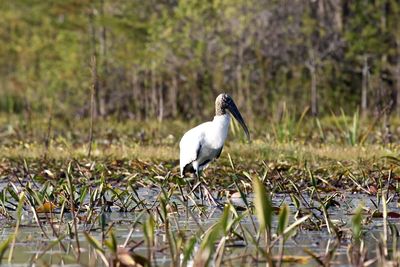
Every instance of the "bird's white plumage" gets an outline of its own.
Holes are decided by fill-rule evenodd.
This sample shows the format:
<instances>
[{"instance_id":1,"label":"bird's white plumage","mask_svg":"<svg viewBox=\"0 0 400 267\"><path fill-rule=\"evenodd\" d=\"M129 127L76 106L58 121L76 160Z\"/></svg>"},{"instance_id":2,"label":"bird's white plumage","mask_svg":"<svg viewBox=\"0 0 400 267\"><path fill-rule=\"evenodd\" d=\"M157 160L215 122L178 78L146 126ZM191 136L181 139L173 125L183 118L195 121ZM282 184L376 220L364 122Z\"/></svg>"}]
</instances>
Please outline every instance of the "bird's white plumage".
<instances>
[{"instance_id":1,"label":"bird's white plumage","mask_svg":"<svg viewBox=\"0 0 400 267\"><path fill-rule=\"evenodd\" d=\"M223 115L215 116L213 121L203 123L185 133L180 142L180 166L181 176L183 176L184 167L191 163L196 171L200 171L207 167L208 163L215 159L219 154L227 137L230 121L230 114L225 114ZM207 165L203 163L208 162Z\"/></svg>"}]
</instances>

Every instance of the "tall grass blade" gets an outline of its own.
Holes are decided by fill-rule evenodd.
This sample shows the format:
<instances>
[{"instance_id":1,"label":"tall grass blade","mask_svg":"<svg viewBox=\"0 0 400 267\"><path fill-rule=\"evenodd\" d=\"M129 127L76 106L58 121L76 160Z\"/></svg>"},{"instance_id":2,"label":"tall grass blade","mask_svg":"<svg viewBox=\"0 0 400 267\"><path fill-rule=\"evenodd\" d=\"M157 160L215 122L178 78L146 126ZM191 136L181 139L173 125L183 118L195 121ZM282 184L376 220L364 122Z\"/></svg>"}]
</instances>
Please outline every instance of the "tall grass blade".
<instances>
[{"instance_id":1,"label":"tall grass blade","mask_svg":"<svg viewBox=\"0 0 400 267\"><path fill-rule=\"evenodd\" d=\"M12 243L10 249L10 251L8 257L8 263L11 263L12 258L14 250L16 239L18 234L19 228L21 222L22 216L23 206L25 199L25 193L23 192L22 191L19 195L19 200L17 208L17 219L16 226L14 232L14 233L12 236Z\"/></svg>"},{"instance_id":2,"label":"tall grass blade","mask_svg":"<svg viewBox=\"0 0 400 267\"><path fill-rule=\"evenodd\" d=\"M101 253L105 253L104 249L102 247L100 242L89 234L90 233L84 232L83 233L88 243L95 249L101 252Z\"/></svg>"},{"instance_id":3,"label":"tall grass blade","mask_svg":"<svg viewBox=\"0 0 400 267\"><path fill-rule=\"evenodd\" d=\"M272 205L270 197L266 192L264 185L261 182L258 178L254 177L253 180L253 186L255 193L255 198L254 202L256 211L256 215L259 221L260 227L260 231L263 232L268 231L271 229L272 217Z\"/></svg>"},{"instance_id":4,"label":"tall grass blade","mask_svg":"<svg viewBox=\"0 0 400 267\"><path fill-rule=\"evenodd\" d=\"M266 247L265 254L267 262L267 266L273 266L272 256L270 252L271 236L271 228L273 212L272 206L272 202L269 194L267 194L264 186L258 178L254 177L253 180L253 186L255 194L255 203L256 215L259 221L260 227L260 234L265 233L265 245Z\"/></svg>"},{"instance_id":5,"label":"tall grass blade","mask_svg":"<svg viewBox=\"0 0 400 267\"><path fill-rule=\"evenodd\" d=\"M278 217L278 222L277 233L278 235L282 235L288 224L289 218L289 209L288 205L284 204L280 209Z\"/></svg>"},{"instance_id":6,"label":"tall grass blade","mask_svg":"<svg viewBox=\"0 0 400 267\"><path fill-rule=\"evenodd\" d=\"M362 211L363 209L361 205L356 209L356 210L352 218L352 229L353 237L355 241L356 244L360 244L361 237L362 231Z\"/></svg>"},{"instance_id":7,"label":"tall grass blade","mask_svg":"<svg viewBox=\"0 0 400 267\"><path fill-rule=\"evenodd\" d=\"M197 242L197 238L193 236L188 240L187 241L184 248L183 255L182 266L187 266L190 259L192 258L196 242Z\"/></svg>"},{"instance_id":8,"label":"tall grass blade","mask_svg":"<svg viewBox=\"0 0 400 267\"><path fill-rule=\"evenodd\" d=\"M9 236L9 237L0 244L0 266L2 262L2 260L3 258L5 253L9 247L10 243L14 240L14 235L12 234L10 235Z\"/></svg>"},{"instance_id":9,"label":"tall grass blade","mask_svg":"<svg viewBox=\"0 0 400 267\"><path fill-rule=\"evenodd\" d=\"M116 254L117 252L118 244L117 246L117 241L115 235L113 231L112 232L111 230L109 239L105 241L105 245L111 250L111 252Z\"/></svg>"}]
</instances>

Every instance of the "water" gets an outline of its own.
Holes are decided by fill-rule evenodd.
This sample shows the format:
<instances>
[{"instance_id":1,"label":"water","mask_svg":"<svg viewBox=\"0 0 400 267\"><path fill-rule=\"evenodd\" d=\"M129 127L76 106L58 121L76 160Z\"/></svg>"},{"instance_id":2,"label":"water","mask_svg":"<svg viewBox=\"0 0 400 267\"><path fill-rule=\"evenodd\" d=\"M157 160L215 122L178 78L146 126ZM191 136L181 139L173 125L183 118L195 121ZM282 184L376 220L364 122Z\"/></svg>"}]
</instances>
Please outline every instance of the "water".
<instances>
[{"instance_id":1,"label":"water","mask_svg":"<svg viewBox=\"0 0 400 267\"><path fill-rule=\"evenodd\" d=\"M75 238L68 236L67 222L71 222L71 216L68 212L64 217L64 223L55 223L52 228L44 217L41 220L46 237L34 219L32 211L24 210L15 245L14 253L11 264L7 264L8 252L3 260L4 266L25 266L30 263L54 265L76 266L77 247ZM341 244L337 247L334 265L349 266L346 254L350 239L351 218L355 209L362 203L367 212L375 209L374 203L378 203L377 197L359 194L342 193L334 197L337 206L333 206L328 209L330 219L334 222L343 233ZM119 245L124 244L130 233L134 222L138 222L130 236L129 246L137 246L134 252L147 258L148 252L142 225L149 216L146 212L139 218L141 212L119 212L117 207L113 206L111 212L106 212L104 218L106 232L111 226ZM170 227L174 233L179 231L189 238L199 233L199 224L202 229L206 230L219 220L222 214L220 209L213 207L204 207L204 214L200 215L196 208L192 207L192 215L180 201L178 196L172 196L171 201L177 203L178 211L170 214ZM334 234L329 234L326 226L319 230L305 228L298 229L294 236L286 241L284 248L284 254L294 256L307 256L306 249L317 255L322 255L333 246L336 241ZM257 249L254 245L243 240L237 239L232 242L227 242L224 257L226 265L235 265L244 263L250 265L254 264L252 259ZM102 260L83 235L83 230L88 230L89 225L78 224L79 232L79 241L81 249L80 263L93 266L103 266ZM163 226L156 228L154 258L158 266L168 266L172 263L169 254L167 237ZM377 242L383 231L383 218L373 218L363 226L365 233L365 243L369 251L368 257L373 257ZM150 208L158 203L159 188L143 188L138 189L139 198L146 200L146 207ZM278 194L273 197L273 206L278 206L283 203L287 203L291 211L290 223L294 222L294 216L297 211L288 194ZM15 222L4 219L0 229L0 240L4 241L15 232ZM254 227L252 220L256 221L255 215L251 217L245 216L241 222L241 226L247 229L249 234L256 236L257 231ZM89 234L101 243L103 235L100 224L96 222ZM400 212L397 206L398 200L396 196L388 205L388 210L392 212ZM301 207L305 214L311 211L319 218L323 218L323 214L317 209L308 209L306 204ZM65 235L63 242L64 248L58 243L52 246L50 245L57 239L52 229L54 228L59 236ZM319 204L315 199L311 200L309 196L304 193L305 201L313 207L318 208ZM389 222L398 228L400 227L398 219L389 217ZM272 233L276 233L277 220L278 216L274 216ZM231 199L232 203L238 206L245 205L238 199ZM152 208L151 212L154 217L158 219L157 209ZM278 255L278 244L273 250L274 255ZM316 261L310 260L306 265L315 265ZM56 209L54 216L59 216ZM259 246L263 246L262 240ZM250 194L249 200L253 199ZM196 244L197 249L200 244Z\"/></svg>"}]
</instances>

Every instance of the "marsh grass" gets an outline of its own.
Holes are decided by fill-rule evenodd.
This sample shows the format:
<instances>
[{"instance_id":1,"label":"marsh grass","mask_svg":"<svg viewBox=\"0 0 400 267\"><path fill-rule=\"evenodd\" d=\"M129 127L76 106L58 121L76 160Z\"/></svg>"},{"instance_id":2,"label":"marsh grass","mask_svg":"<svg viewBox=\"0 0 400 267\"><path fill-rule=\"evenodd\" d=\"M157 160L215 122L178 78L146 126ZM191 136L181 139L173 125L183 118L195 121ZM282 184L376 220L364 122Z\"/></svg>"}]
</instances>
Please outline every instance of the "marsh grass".
<instances>
[{"instance_id":1,"label":"marsh grass","mask_svg":"<svg viewBox=\"0 0 400 267\"><path fill-rule=\"evenodd\" d=\"M58 122L55 117L49 130L45 121L32 121L30 133L26 132L24 122L8 120L0 130L2 136L0 154L0 215L5 223L1 227L12 230L0 240L0 261L6 259L11 263L20 263L16 254L24 229L32 227L43 239L34 255L29 257L29 264L45 264L54 249L60 263L64 261L91 266L101 265L108 266L196 266L213 265L217 266L266 264L270 266L280 266L286 263L329 266L339 259L345 264L364 265L378 263L382 265L399 263L398 228L393 219L400 217L400 213L397 207L400 169L399 148L396 144L381 143L379 129L363 123L356 114L350 118L345 115L321 120L309 119L304 115L298 118L285 114L281 121L269 128L254 127L251 143L246 143L239 131L235 129L220 158L204 172L207 187L224 205L222 210L203 203L187 188L190 181L179 178L178 161L178 138L188 126L180 122L143 124L128 122L97 121L93 123L93 139L91 155L87 157L87 121ZM324 251L304 246L297 238L318 232L329 240ZM351 201L353 193L371 204L360 209ZM382 235L376 236L363 230L373 226L378 227ZM109 220L111 214L133 217L125 220ZM295 247L298 254L289 256L289 247ZM336 217L339 212L344 213L343 218ZM122 227L126 232L121 236ZM376 244L371 248L372 239Z\"/></svg>"}]
</instances>

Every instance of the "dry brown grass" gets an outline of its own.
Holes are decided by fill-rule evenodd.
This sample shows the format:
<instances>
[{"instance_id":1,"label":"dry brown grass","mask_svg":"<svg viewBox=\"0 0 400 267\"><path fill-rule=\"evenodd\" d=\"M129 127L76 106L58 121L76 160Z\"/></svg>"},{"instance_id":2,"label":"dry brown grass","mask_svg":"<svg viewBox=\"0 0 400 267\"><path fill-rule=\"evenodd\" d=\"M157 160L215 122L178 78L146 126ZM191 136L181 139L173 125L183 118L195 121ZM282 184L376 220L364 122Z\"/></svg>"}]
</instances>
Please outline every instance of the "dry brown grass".
<instances>
[{"instance_id":1,"label":"dry brown grass","mask_svg":"<svg viewBox=\"0 0 400 267\"><path fill-rule=\"evenodd\" d=\"M227 158L228 152L233 158L247 162L263 160L290 159L313 161L326 160L337 160L337 161L362 159L364 160L386 156L397 156L399 153L399 146L394 146L386 147L378 145L354 146L322 145L306 145L298 143L283 144L275 143L271 144L260 140L256 140L249 144L242 143L234 140L229 140L226 145L221 156L223 158ZM179 148L178 144L169 145L139 144L132 144L126 145L120 144L112 145L97 145L93 147L92 154L93 158L126 158L148 160L166 160L170 161L179 159ZM9 147L4 146L0 148L0 157L7 158L41 158L46 154L48 158L60 159L77 158L85 158L87 153L87 145L74 145L52 146L46 151L45 146L36 144L22 144L17 146Z\"/></svg>"}]
</instances>

